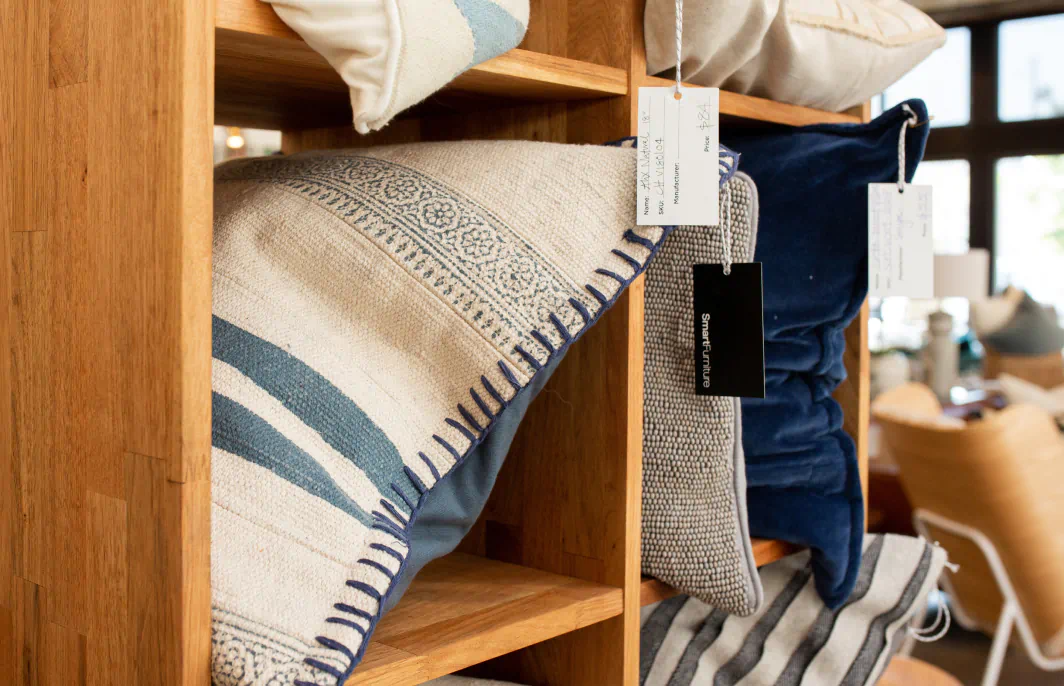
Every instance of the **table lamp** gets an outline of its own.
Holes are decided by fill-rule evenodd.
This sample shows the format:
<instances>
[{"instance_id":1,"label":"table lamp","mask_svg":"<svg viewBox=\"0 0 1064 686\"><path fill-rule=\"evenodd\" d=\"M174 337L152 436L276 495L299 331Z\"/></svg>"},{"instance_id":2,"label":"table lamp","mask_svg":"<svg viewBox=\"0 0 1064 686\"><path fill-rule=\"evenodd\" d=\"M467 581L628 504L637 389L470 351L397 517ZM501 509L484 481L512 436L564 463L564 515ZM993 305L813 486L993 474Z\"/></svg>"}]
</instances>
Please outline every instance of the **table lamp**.
<instances>
[{"instance_id":1,"label":"table lamp","mask_svg":"<svg viewBox=\"0 0 1064 686\"><path fill-rule=\"evenodd\" d=\"M970 301L984 299L988 296L989 282L989 252L984 249L973 249L966 253L934 255L934 297L939 300L951 297L965 298ZM941 309L929 315L928 374L929 385L938 397L944 402L949 400L950 391L958 377L959 347L952 337L953 316Z\"/></svg>"}]
</instances>

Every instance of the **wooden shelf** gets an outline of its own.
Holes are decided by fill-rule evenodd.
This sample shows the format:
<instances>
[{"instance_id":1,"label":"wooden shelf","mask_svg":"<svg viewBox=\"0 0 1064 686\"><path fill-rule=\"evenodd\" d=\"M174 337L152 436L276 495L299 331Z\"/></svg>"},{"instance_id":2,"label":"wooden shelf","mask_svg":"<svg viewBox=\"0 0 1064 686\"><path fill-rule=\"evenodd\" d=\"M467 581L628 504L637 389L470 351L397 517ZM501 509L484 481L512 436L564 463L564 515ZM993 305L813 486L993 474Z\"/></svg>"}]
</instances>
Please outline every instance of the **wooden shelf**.
<instances>
[{"instance_id":1,"label":"wooden shelf","mask_svg":"<svg viewBox=\"0 0 1064 686\"><path fill-rule=\"evenodd\" d=\"M220 124L282 129L350 124L351 118L347 87L329 64L279 19L269 4L258 0L218 0L216 13L215 120ZM520 49L516 49L469 69L431 98L428 105L450 110L484 107L485 99L507 102L545 102L593 99L627 94L629 86L625 70Z\"/></svg>"},{"instance_id":2,"label":"wooden shelf","mask_svg":"<svg viewBox=\"0 0 1064 686\"><path fill-rule=\"evenodd\" d=\"M762 98L722 91L720 95L720 112L722 119L742 120L796 126L826 123L862 123L861 115L848 112L836 113L778 102ZM658 77L647 76L642 86L672 86L675 81ZM693 89L699 86L684 84Z\"/></svg>"},{"instance_id":3,"label":"wooden shelf","mask_svg":"<svg viewBox=\"0 0 1064 686\"><path fill-rule=\"evenodd\" d=\"M622 614L622 589L616 588L455 552L430 564L417 577L396 607L383 619L374 634L364 659L347 684L396 686L419 683Z\"/></svg>"},{"instance_id":4,"label":"wooden shelf","mask_svg":"<svg viewBox=\"0 0 1064 686\"><path fill-rule=\"evenodd\" d=\"M752 539L752 546L756 565L760 567L780 559L797 551L799 547L792 544L776 540L758 539ZM650 577L644 577L641 583L640 594L640 605L644 606L678 595L678 591L670 586Z\"/></svg>"}]
</instances>

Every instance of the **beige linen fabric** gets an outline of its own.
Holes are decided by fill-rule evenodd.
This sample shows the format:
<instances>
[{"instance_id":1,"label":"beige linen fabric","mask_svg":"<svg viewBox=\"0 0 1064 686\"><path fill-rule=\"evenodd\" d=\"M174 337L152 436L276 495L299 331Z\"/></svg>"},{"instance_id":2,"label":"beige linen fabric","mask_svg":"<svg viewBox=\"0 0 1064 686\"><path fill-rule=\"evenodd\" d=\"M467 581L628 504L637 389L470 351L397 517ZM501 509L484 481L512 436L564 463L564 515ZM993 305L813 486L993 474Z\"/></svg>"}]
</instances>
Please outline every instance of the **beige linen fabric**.
<instances>
[{"instance_id":1,"label":"beige linen fabric","mask_svg":"<svg viewBox=\"0 0 1064 686\"><path fill-rule=\"evenodd\" d=\"M835 112L865 102L904 75L945 42L945 31L923 13L901 0L688 0L684 3L682 77L687 82ZM648 73L659 74L676 68L674 0L648 0L645 15Z\"/></svg>"},{"instance_id":2,"label":"beige linen fabric","mask_svg":"<svg viewBox=\"0 0 1064 686\"><path fill-rule=\"evenodd\" d=\"M539 370L589 327L647 262L666 233L661 227L633 227L635 158L633 150L523 142L468 142L411 145L236 161L217 168L215 185L212 503L213 679L218 686L291 683L340 684L358 662L408 553L408 535L426 493L490 430L494 419ZM622 283L595 270L622 276Z\"/></svg>"},{"instance_id":3,"label":"beige linen fabric","mask_svg":"<svg viewBox=\"0 0 1064 686\"><path fill-rule=\"evenodd\" d=\"M472 66L515 47L520 43L528 24L529 0L320 0L262 0L271 4L280 18L328 61L349 87L355 128L362 134L382 128L398 113L424 99Z\"/></svg>"}]
</instances>

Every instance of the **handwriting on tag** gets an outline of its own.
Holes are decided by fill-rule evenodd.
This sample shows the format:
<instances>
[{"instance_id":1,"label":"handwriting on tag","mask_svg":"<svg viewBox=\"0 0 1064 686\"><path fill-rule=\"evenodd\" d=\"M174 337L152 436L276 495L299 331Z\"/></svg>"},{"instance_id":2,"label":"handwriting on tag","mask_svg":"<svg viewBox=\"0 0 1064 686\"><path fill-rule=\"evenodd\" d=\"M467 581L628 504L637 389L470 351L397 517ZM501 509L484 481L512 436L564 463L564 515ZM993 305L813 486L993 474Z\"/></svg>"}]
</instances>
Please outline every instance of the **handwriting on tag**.
<instances>
[{"instance_id":1,"label":"handwriting on tag","mask_svg":"<svg viewBox=\"0 0 1064 686\"><path fill-rule=\"evenodd\" d=\"M765 386L762 263L734 263L729 274L724 274L721 264L694 264L693 271L695 362L695 395L765 398Z\"/></svg>"},{"instance_id":2,"label":"handwriting on tag","mask_svg":"<svg viewBox=\"0 0 1064 686\"><path fill-rule=\"evenodd\" d=\"M639 91L637 190L637 225L718 225L719 219L719 90L715 88L684 88L680 100L675 99L675 89L670 87L641 87Z\"/></svg>"},{"instance_id":3,"label":"handwriting on tag","mask_svg":"<svg viewBox=\"0 0 1064 686\"><path fill-rule=\"evenodd\" d=\"M869 294L877 297L902 296L913 298L934 298L933 273L934 263L932 233L932 194L930 185L906 185L901 193L896 183L875 183L868 186L868 230Z\"/></svg>"}]
</instances>

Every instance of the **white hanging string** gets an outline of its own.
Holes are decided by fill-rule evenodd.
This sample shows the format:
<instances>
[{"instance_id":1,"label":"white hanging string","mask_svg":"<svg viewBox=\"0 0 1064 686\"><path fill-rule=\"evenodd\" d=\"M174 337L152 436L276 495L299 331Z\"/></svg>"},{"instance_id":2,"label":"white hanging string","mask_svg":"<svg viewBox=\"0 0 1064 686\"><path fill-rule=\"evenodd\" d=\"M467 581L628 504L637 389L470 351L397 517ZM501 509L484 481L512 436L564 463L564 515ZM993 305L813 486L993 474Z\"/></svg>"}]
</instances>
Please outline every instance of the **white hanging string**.
<instances>
[{"instance_id":1,"label":"white hanging string","mask_svg":"<svg viewBox=\"0 0 1064 686\"><path fill-rule=\"evenodd\" d=\"M907 627L908 634L916 641L927 643L935 642L945 636L949 629L951 624L951 614L946 600L939 593L939 601L935 620L931 626L920 629L915 629L912 627Z\"/></svg>"},{"instance_id":2,"label":"white hanging string","mask_svg":"<svg viewBox=\"0 0 1064 686\"><path fill-rule=\"evenodd\" d=\"M723 268L723 273L728 276L731 271L732 260L731 251L731 215L730 204L731 196L730 183L725 183L723 189L721 205L722 209L720 213L720 224L722 236L724 257Z\"/></svg>"},{"instance_id":3,"label":"white hanging string","mask_svg":"<svg viewBox=\"0 0 1064 686\"><path fill-rule=\"evenodd\" d=\"M680 95L682 81L681 72L682 50L682 22L683 0L676 0L675 30L676 36L676 66L675 70L676 88L676 94Z\"/></svg>"},{"instance_id":4,"label":"white hanging string","mask_svg":"<svg viewBox=\"0 0 1064 686\"><path fill-rule=\"evenodd\" d=\"M899 136L898 151L898 158L899 168L897 185L898 184L899 193L904 193L906 184L905 179L905 142L906 132L909 126L918 126L918 117L907 104L903 104L902 108L908 115L906 119L902 124Z\"/></svg>"}]
</instances>

